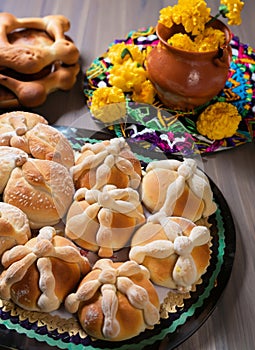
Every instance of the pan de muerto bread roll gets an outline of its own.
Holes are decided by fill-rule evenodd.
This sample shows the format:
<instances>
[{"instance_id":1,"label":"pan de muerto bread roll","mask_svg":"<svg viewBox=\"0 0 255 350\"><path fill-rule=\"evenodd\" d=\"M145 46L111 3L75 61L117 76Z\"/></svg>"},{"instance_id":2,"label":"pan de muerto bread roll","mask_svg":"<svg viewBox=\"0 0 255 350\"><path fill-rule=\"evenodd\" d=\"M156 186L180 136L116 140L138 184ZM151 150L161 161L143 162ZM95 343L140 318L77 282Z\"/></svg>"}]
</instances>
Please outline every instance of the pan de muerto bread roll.
<instances>
[{"instance_id":1,"label":"pan de muerto bread roll","mask_svg":"<svg viewBox=\"0 0 255 350\"><path fill-rule=\"evenodd\" d=\"M74 153L70 143L66 137L60 132L56 129L48 125L39 123L26 133L26 138L28 143L28 147L31 154L34 158L41 159L52 160L56 162L60 163L69 168L74 165Z\"/></svg>"},{"instance_id":2,"label":"pan de muerto bread roll","mask_svg":"<svg viewBox=\"0 0 255 350\"><path fill-rule=\"evenodd\" d=\"M157 293L149 278L148 270L134 262L128 261L121 263L114 263L108 259L100 259L94 266L92 271L84 277L76 293L70 294L65 301L65 305L68 311L72 313L78 312L78 317L82 326L87 334L94 338L112 341L119 341L134 337L147 328L152 328L159 320L159 307L160 305Z\"/></svg>"},{"instance_id":3,"label":"pan de muerto bread roll","mask_svg":"<svg viewBox=\"0 0 255 350\"><path fill-rule=\"evenodd\" d=\"M135 229L145 221L145 219L140 201L138 192L131 188L119 189L112 185L106 185L102 191L94 189L90 190L83 188L77 190L74 197L74 201L71 205L67 215L65 233L67 237L83 248L91 251L98 252L99 257L111 257L114 251L124 248L131 237Z\"/></svg>"},{"instance_id":4,"label":"pan de muerto bread roll","mask_svg":"<svg viewBox=\"0 0 255 350\"><path fill-rule=\"evenodd\" d=\"M4 252L9 249L19 244L25 244L31 237L31 233L28 219L25 213L23 213L20 209L16 207L6 203L0 202L0 243L1 241L0 248L0 258Z\"/></svg>"},{"instance_id":5,"label":"pan de muerto bread roll","mask_svg":"<svg viewBox=\"0 0 255 350\"><path fill-rule=\"evenodd\" d=\"M23 165L28 159L28 154L23 151L19 149L14 147L4 146L0 146L0 193L1 195L10 177L13 170L14 169Z\"/></svg>"},{"instance_id":6,"label":"pan de muerto bread roll","mask_svg":"<svg viewBox=\"0 0 255 350\"><path fill-rule=\"evenodd\" d=\"M199 282L201 277L205 272L209 265L210 255L210 232L208 228L204 226L197 226L191 221L187 219L179 217L165 217L160 213L148 218L147 223L137 230L132 239L131 247L129 258L146 267L150 272L150 278L155 284L183 292L191 290L192 286Z\"/></svg>"},{"instance_id":7,"label":"pan de muerto bread roll","mask_svg":"<svg viewBox=\"0 0 255 350\"><path fill-rule=\"evenodd\" d=\"M4 191L3 197L3 201L16 206L25 212L29 220L31 228L35 229L48 225L55 225L63 218L72 202L74 191L73 181L66 167L56 162L48 160L29 159L22 166L13 170Z\"/></svg>"},{"instance_id":8,"label":"pan de muerto bread roll","mask_svg":"<svg viewBox=\"0 0 255 350\"><path fill-rule=\"evenodd\" d=\"M81 255L77 247L64 237L58 236L52 227L45 227L40 230L38 237L30 239L25 245L19 245L5 252L2 258L2 263L5 269L0 276L0 298L7 300L12 300L14 303L27 310L48 312L57 310L67 295L74 290L83 276L90 271L90 265L87 259Z\"/></svg>"},{"instance_id":9,"label":"pan de muerto bread roll","mask_svg":"<svg viewBox=\"0 0 255 350\"><path fill-rule=\"evenodd\" d=\"M81 153L77 158L75 166L71 169L76 189L78 188L85 187L89 189L94 188L100 189L106 184L112 184L119 188L125 188L127 187L138 188L141 180L141 166L139 161L135 156L126 142L124 138L115 138L113 139L94 144L86 144L81 148Z\"/></svg>"},{"instance_id":10,"label":"pan de muerto bread roll","mask_svg":"<svg viewBox=\"0 0 255 350\"><path fill-rule=\"evenodd\" d=\"M48 122L41 116L33 113L25 112L11 112L0 115L0 145L10 146L18 148L22 150L34 158L41 159L53 160L62 164L69 168L74 165L74 153L68 139L58 130L47 124Z\"/></svg>"},{"instance_id":11,"label":"pan de muerto bread roll","mask_svg":"<svg viewBox=\"0 0 255 350\"><path fill-rule=\"evenodd\" d=\"M70 22L65 16L59 15L51 15L40 18L17 18L13 15L9 13L0 13L0 39L1 43L0 52L0 66L6 67L22 73L29 74L35 73L52 63L58 61L62 62L67 65L73 65L79 60L79 52L74 43L69 40L65 36L65 32L70 29ZM47 41L42 45L40 41L32 45L27 39L27 42L10 42L8 36L12 32L17 29L34 29L45 32L52 40L51 42Z\"/></svg>"},{"instance_id":12,"label":"pan de muerto bread roll","mask_svg":"<svg viewBox=\"0 0 255 350\"><path fill-rule=\"evenodd\" d=\"M151 213L155 213L159 211L163 212L167 216L178 216L185 217L193 221L197 221L202 217L208 217L216 211L216 205L213 201L213 194L207 177L202 171L198 169L195 160L191 159L186 159L182 162L177 160L168 160L156 161L149 163L142 181L142 201L145 206Z\"/></svg>"},{"instance_id":13,"label":"pan de muerto bread roll","mask_svg":"<svg viewBox=\"0 0 255 350\"><path fill-rule=\"evenodd\" d=\"M26 133L39 123L48 124L47 120L43 117L37 114L28 112L20 111L13 111L0 115L0 146L10 146L20 148L29 154L29 149L27 143L27 141L24 136Z\"/></svg>"}]
</instances>

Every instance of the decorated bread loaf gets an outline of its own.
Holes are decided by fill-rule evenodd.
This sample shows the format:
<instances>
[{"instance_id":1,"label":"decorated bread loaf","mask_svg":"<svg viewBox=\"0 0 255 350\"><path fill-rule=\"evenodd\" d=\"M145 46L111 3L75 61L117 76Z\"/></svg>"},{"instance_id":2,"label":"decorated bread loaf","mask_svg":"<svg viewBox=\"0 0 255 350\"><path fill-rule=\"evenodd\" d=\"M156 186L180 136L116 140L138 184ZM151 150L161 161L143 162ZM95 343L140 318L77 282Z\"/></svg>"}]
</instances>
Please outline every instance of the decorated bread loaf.
<instances>
[{"instance_id":1,"label":"decorated bread loaf","mask_svg":"<svg viewBox=\"0 0 255 350\"><path fill-rule=\"evenodd\" d=\"M3 254L2 263L5 269L0 276L0 298L7 300L12 300L14 303L27 310L49 312L58 309L67 295L74 290L82 277L90 271L90 265L87 259L81 255L78 249L69 240L57 234L53 227L43 227L38 236L30 240L24 245L18 245L7 251Z\"/></svg>"},{"instance_id":2,"label":"decorated bread loaf","mask_svg":"<svg viewBox=\"0 0 255 350\"><path fill-rule=\"evenodd\" d=\"M0 64L1 68L0 81L0 107L3 108L15 107L19 106L34 107L38 106L45 102L48 94L58 89L65 90L71 89L75 82L78 73L80 69L79 62L79 51L70 38L64 34L70 29L70 23L68 19L61 15L49 15L42 18L38 17L17 18L12 14L4 12L0 14L0 39L1 43L0 52Z\"/></svg>"},{"instance_id":3,"label":"decorated bread loaf","mask_svg":"<svg viewBox=\"0 0 255 350\"><path fill-rule=\"evenodd\" d=\"M99 189L108 184L112 184L119 188L131 187L132 188L138 188L141 180L141 166L139 161L135 156L126 142L123 138L116 138L95 144L86 144L82 147L81 152L77 158L75 166L71 169L72 171L75 187L77 188L85 187L89 189L94 188Z\"/></svg>"},{"instance_id":4,"label":"decorated bread loaf","mask_svg":"<svg viewBox=\"0 0 255 350\"><path fill-rule=\"evenodd\" d=\"M207 177L202 171L198 169L196 161L192 159L184 159L184 161L170 159L166 160L156 161L149 163L142 181L142 200L144 205L151 213L162 212L168 216L178 216L185 217L193 221L197 221L202 217L208 217L216 211L216 205L213 201L213 197L210 185Z\"/></svg>"},{"instance_id":5,"label":"decorated bread loaf","mask_svg":"<svg viewBox=\"0 0 255 350\"><path fill-rule=\"evenodd\" d=\"M16 207L6 203L0 202L0 258L5 251L17 245L21 244L25 244L31 237L31 232L28 219L25 213Z\"/></svg>"},{"instance_id":6,"label":"decorated bread loaf","mask_svg":"<svg viewBox=\"0 0 255 350\"><path fill-rule=\"evenodd\" d=\"M75 242L81 247L98 253L99 257L111 257L114 251L126 246L136 228L143 223L145 219L138 192L130 187L126 188L117 188L113 185L105 185L102 190L82 188L76 191L73 202L67 214L66 227L65 232L66 236Z\"/></svg>"},{"instance_id":7,"label":"decorated bread loaf","mask_svg":"<svg viewBox=\"0 0 255 350\"><path fill-rule=\"evenodd\" d=\"M5 188L3 195L3 201L16 206L26 213L30 223L31 229L40 228L47 225L55 225L64 217L73 199L74 188L72 179L66 167L56 162L48 160L32 159L28 159L21 167L17 167L13 170Z\"/></svg>"},{"instance_id":8,"label":"decorated bread loaf","mask_svg":"<svg viewBox=\"0 0 255 350\"><path fill-rule=\"evenodd\" d=\"M130 259L145 266L150 272L150 278L155 284L169 288L177 291L184 292L191 290L194 285L199 282L202 275L206 272L210 259L210 232L208 228L204 226L197 226L190 220L180 217L166 217L160 213L148 218L147 223L137 230L132 240L131 249L129 255Z\"/></svg>"},{"instance_id":9,"label":"decorated bread loaf","mask_svg":"<svg viewBox=\"0 0 255 350\"><path fill-rule=\"evenodd\" d=\"M0 170L0 193L1 195L10 177L13 170L17 167L21 167L28 159L28 154L23 151L19 149L14 147L4 146L0 146L0 165L1 163Z\"/></svg>"},{"instance_id":10,"label":"decorated bread loaf","mask_svg":"<svg viewBox=\"0 0 255 350\"><path fill-rule=\"evenodd\" d=\"M74 153L68 139L59 131L48 124L47 120L37 114L22 111L18 112L10 112L0 115L0 146L9 146L21 149L31 157L41 159L53 160L69 168L74 165Z\"/></svg>"},{"instance_id":11,"label":"decorated bread loaf","mask_svg":"<svg viewBox=\"0 0 255 350\"><path fill-rule=\"evenodd\" d=\"M84 277L75 293L70 294L65 301L65 305L67 310L72 313L77 313L81 324L87 334L94 338L110 341L119 341L134 337L147 328L152 328L159 320L159 307L160 305L157 293L149 278L149 273L147 269L139 265L133 261L128 261L121 263L114 263L108 259L101 259L94 265L93 270Z\"/></svg>"}]
</instances>

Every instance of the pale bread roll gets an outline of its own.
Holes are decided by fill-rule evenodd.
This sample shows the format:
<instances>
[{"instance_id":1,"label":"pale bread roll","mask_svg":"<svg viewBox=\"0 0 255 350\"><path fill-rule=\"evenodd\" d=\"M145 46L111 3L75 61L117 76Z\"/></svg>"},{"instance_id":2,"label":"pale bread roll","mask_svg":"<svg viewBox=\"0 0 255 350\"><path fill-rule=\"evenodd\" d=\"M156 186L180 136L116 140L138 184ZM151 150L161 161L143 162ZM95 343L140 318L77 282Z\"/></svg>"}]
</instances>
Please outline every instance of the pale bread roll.
<instances>
[{"instance_id":1,"label":"pale bread roll","mask_svg":"<svg viewBox=\"0 0 255 350\"><path fill-rule=\"evenodd\" d=\"M72 178L66 167L56 162L48 160L30 159L20 167L13 170L3 193L3 201L16 206L26 213L30 223L31 228L35 229L48 225L55 225L63 218L72 202L74 190Z\"/></svg>"},{"instance_id":2,"label":"pale bread roll","mask_svg":"<svg viewBox=\"0 0 255 350\"><path fill-rule=\"evenodd\" d=\"M13 147L5 146L1 146L0 149L0 165L1 163L0 170L0 193L1 195L10 177L13 170L14 169L21 166L27 161L28 157L27 153L17 148Z\"/></svg>"},{"instance_id":3,"label":"pale bread roll","mask_svg":"<svg viewBox=\"0 0 255 350\"><path fill-rule=\"evenodd\" d=\"M84 187L89 189L94 188L100 189L107 184L112 184L119 188L131 187L135 189L139 187L141 179L141 165L139 161L131 150L129 146L123 138L114 138L114 139L103 141L99 143L93 144L88 143L84 145L76 159L75 166L71 168L74 182L76 189Z\"/></svg>"},{"instance_id":4,"label":"pale bread roll","mask_svg":"<svg viewBox=\"0 0 255 350\"><path fill-rule=\"evenodd\" d=\"M195 160L191 159L186 159L182 162L177 160L167 160L150 162L146 169L146 172L142 180L141 193L142 191L142 201L145 206L151 213L155 213L161 211L168 216L178 216L185 217L195 222L203 217L208 217L216 211L217 207L213 200L213 194L208 179L204 173L198 169Z\"/></svg>"},{"instance_id":5,"label":"pale bread roll","mask_svg":"<svg viewBox=\"0 0 255 350\"><path fill-rule=\"evenodd\" d=\"M97 252L100 257L111 257L114 251L118 250L126 246L136 228L145 222L145 218L141 204L138 192L131 188L119 189L112 185L107 185L101 190L82 188L76 191L73 202L70 207L67 214L66 222L65 235L81 247L85 249Z\"/></svg>"},{"instance_id":6,"label":"pale bread roll","mask_svg":"<svg viewBox=\"0 0 255 350\"><path fill-rule=\"evenodd\" d=\"M92 271L85 276L76 292L69 295L66 299L65 306L69 312L74 313L78 312L78 317L80 322L86 333L93 338L111 341L119 341L128 339L137 335L148 328L152 329L159 320L159 309L160 305L158 296L156 291L149 279L149 273L144 267L140 266L134 262L128 261L121 263L114 263L108 259L100 259L94 266Z\"/></svg>"},{"instance_id":7,"label":"pale bread roll","mask_svg":"<svg viewBox=\"0 0 255 350\"><path fill-rule=\"evenodd\" d=\"M2 263L5 269L0 276L0 298L7 300L11 300L24 309L32 311L37 311L50 312L58 309L68 294L73 291L83 276L90 271L90 265L87 259L81 255L77 247L64 237L57 235L53 227L44 227L40 231L38 236L30 240L24 245L19 245L5 252L2 258Z\"/></svg>"},{"instance_id":8,"label":"pale bread roll","mask_svg":"<svg viewBox=\"0 0 255 350\"><path fill-rule=\"evenodd\" d=\"M0 248L0 258L4 252L9 249L19 244L25 244L31 237L31 232L28 219L25 213L23 213L20 209L16 207L6 203L0 202L0 243L1 241Z\"/></svg>"},{"instance_id":9,"label":"pale bread roll","mask_svg":"<svg viewBox=\"0 0 255 350\"><path fill-rule=\"evenodd\" d=\"M25 138L25 134L35 126L39 123L48 124L47 120L41 115L29 112L19 111L11 111L13 112L8 112L0 115L0 146L10 146L20 148L28 153L29 153L29 149L27 145L27 141Z\"/></svg>"},{"instance_id":10,"label":"pale bread roll","mask_svg":"<svg viewBox=\"0 0 255 350\"><path fill-rule=\"evenodd\" d=\"M52 160L62 164L68 168L74 165L74 153L70 143L66 137L59 131L53 127L42 123L39 123L26 133L26 137L28 142L29 151L34 158L41 159Z\"/></svg>"},{"instance_id":11,"label":"pale bread roll","mask_svg":"<svg viewBox=\"0 0 255 350\"><path fill-rule=\"evenodd\" d=\"M146 267L150 272L150 277L153 282L158 285L182 292L186 292L192 289L193 286L200 281L201 276L206 272L210 259L210 232L208 228L204 226L198 226L188 219L179 217L167 217L159 214L153 217L149 217L147 223L137 230L132 239L129 258Z\"/></svg>"}]
</instances>

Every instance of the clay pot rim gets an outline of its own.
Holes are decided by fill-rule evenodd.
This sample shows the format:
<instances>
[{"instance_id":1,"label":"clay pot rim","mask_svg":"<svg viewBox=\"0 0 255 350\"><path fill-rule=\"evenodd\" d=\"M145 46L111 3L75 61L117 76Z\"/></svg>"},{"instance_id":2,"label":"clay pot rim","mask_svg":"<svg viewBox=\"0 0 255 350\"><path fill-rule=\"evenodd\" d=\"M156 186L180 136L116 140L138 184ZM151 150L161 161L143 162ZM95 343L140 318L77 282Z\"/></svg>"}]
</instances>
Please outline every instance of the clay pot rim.
<instances>
[{"instance_id":1,"label":"clay pot rim","mask_svg":"<svg viewBox=\"0 0 255 350\"><path fill-rule=\"evenodd\" d=\"M224 45L220 46L215 50L201 52L184 50L173 46L168 43L166 39L164 39L160 33L163 27L166 31L167 30L171 31L172 28L177 27L181 27L181 25L177 25L175 24L170 28L167 27L163 24L159 22L157 23L156 28L156 33L159 39L165 46L174 50L175 50L177 54L179 52L180 54L185 53L196 56L202 56L200 55L207 56L205 55L211 56L212 54L217 55L220 49L224 50L225 49L227 48L231 40L232 36L232 34L228 26L218 19L215 19L210 26L215 27L215 25L219 24L221 26L226 38ZM176 32L169 36L169 38L173 35L178 32ZM185 33L185 31L178 31L181 32ZM216 28L219 29L221 28Z\"/></svg>"}]
</instances>

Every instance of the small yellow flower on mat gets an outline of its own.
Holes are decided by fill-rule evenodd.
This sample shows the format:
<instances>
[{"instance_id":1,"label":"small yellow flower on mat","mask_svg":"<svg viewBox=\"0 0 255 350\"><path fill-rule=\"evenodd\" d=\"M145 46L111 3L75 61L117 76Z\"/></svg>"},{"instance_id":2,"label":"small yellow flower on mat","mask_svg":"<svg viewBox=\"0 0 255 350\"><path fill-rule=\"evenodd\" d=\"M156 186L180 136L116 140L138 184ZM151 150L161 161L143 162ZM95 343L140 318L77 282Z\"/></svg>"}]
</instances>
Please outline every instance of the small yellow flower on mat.
<instances>
[{"instance_id":1,"label":"small yellow flower on mat","mask_svg":"<svg viewBox=\"0 0 255 350\"><path fill-rule=\"evenodd\" d=\"M94 91L91 104L91 111L94 117L99 120L105 123L110 123L120 119L124 117L126 113L125 97L123 91L116 87L101 87Z\"/></svg>"},{"instance_id":2,"label":"small yellow flower on mat","mask_svg":"<svg viewBox=\"0 0 255 350\"><path fill-rule=\"evenodd\" d=\"M152 84L149 80L147 80L143 82L140 87L139 90L135 90L132 95L132 100L136 102L144 103L148 104L152 104L154 100L156 93L156 92Z\"/></svg>"},{"instance_id":3,"label":"small yellow flower on mat","mask_svg":"<svg viewBox=\"0 0 255 350\"><path fill-rule=\"evenodd\" d=\"M131 58L134 62L135 61L141 65L142 65L144 61L144 57L143 54L136 45L132 44L125 44L123 41L122 43L118 43L111 46L108 51L108 57L110 60L112 64L121 64Z\"/></svg>"},{"instance_id":4,"label":"small yellow flower on mat","mask_svg":"<svg viewBox=\"0 0 255 350\"><path fill-rule=\"evenodd\" d=\"M135 89L140 87L143 82L147 79L147 73L145 69L140 65L136 62L130 59L129 59L121 64L115 64L112 68L110 72L109 79L109 85L115 86L119 88L124 92L129 92Z\"/></svg>"},{"instance_id":5,"label":"small yellow flower on mat","mask_svg":"<svg viewBox=\"0 0 255 350\"><path fill-rule=\"evenodd\" d=\"M212 140L218 140L230 137L234 135L238 128L241 118L240 114L235 106L229 103L225 102L218 102L212 105L211 105L204 110L199 116L196 124L198 132L202 135L207 137Z\"/></svg>"}]
</instances>

